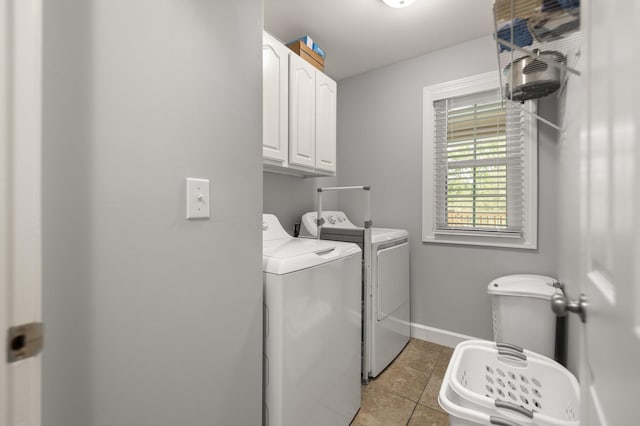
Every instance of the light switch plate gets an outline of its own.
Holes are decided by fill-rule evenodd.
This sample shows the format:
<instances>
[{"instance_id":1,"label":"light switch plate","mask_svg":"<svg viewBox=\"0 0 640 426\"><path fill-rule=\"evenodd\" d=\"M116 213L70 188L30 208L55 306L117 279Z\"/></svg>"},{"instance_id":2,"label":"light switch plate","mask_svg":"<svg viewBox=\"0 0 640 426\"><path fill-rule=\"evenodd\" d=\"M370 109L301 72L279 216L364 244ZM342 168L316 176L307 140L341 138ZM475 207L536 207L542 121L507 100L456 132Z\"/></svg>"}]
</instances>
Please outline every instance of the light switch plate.
<instances>
[{"instance_id":1,"label":"light switch plate","mask_svg":"<svg viewBox=\"0 0 640 426\"><path fill-rule=\"evenodd\" d=\"M210 181L207 179L187 178L186 187L186 219L206 219L210 218Z\"/></svg>"}]
</instances>

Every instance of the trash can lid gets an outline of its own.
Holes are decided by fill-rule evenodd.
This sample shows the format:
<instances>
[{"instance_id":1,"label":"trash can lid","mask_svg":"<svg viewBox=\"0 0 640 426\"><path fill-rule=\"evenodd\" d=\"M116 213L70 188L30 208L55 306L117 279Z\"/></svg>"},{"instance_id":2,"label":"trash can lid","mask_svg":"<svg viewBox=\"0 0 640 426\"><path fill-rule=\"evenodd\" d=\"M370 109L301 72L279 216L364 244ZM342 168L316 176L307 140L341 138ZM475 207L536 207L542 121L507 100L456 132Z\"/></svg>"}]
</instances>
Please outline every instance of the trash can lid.
<instances>
[{"instance_id":1,"label":"trash can lid","mask_svg":"<svg viewBox=\"0 0 640 426\"><path fill-rule=\"evenodd\" d=\"M539 275L525 274L519 274L515 275L508 275L494 279L488 286L488 293L494 295L506 295L513 296L532 297L548 299L558 291L552 284L558 280L551 277Z\"/></svg>"}]
</instances>

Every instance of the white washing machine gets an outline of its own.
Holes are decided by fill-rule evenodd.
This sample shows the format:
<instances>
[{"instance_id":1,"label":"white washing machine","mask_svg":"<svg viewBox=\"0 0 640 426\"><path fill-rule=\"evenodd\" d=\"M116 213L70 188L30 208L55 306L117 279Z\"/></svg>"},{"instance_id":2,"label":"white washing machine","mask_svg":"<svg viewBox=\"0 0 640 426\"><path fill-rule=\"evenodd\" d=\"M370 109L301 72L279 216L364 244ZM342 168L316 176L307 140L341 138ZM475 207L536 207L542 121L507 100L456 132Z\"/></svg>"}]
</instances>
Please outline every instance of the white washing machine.
<instances>
[{"instance_id":1,"label":"white washing machine","mask_svg":"<svg viewBox=\"0 0 640 426\"><path fill-rule=\"evenodd\" d=\"M361 398L360 378L361 354L361 250L356 244L290 237L274 215L263 214L264 343L264 407L263 424L272 426L327 425L348 425L359 410Z\"/></svg>"},{"instance_id":2,"label":"white washing machine","mask_svg":"<svg viewBox=\"0 0 640 426\"><path fill-rule=\"evenodd\" d=\"M371 267L371 282L364 285L365 289L368 318L366 318L364 342L364 378L375 377L383 371L403 349L410 339L410 280L408 231L399 229L371 228L371 247L364 247L363 228L355 226L342 211L322 211L324 222L322 229L322 240L348 241L358 243L365 253L370 249ZM308 212L302 216L301 236L317 237L316 212Z\"/></svg>"}]
</instances>

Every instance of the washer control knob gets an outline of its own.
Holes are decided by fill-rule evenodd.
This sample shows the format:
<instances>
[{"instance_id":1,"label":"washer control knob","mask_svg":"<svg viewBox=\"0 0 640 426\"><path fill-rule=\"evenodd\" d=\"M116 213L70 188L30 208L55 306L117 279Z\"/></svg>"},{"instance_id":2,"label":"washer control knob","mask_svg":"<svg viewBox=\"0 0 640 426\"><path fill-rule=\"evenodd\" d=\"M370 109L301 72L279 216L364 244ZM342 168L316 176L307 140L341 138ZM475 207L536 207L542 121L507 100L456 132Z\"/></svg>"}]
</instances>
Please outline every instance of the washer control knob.
<instances>
[{"instance_id":1,"label":"washer control knob","mask_svg":"<svg viewBox=\"0 0 640 426\"><path fill-rule=\"evenodd\" d=\"M336 223L336 219L335 216L331 215L328 218L329 223L334 224Z\"/></svg>"},{"instance_id":2,"label":"washer control knob","mask_svg":"<svg viewBox=\"0 0 640 426\"><path fill-rule=\"evenodd\" d=\"M345 220L343 218L342 216L338 216L337 219L338 222L341 223Z\"/></svg>"}]
</instances>

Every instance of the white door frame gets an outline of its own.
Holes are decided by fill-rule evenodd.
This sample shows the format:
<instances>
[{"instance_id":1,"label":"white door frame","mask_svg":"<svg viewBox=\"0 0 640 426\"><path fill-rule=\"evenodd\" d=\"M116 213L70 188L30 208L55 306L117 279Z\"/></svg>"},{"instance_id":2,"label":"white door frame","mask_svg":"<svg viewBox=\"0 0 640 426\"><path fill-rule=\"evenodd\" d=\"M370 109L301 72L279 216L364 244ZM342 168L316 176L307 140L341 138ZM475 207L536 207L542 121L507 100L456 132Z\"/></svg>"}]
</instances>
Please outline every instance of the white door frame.
<instances>
[{"instance_id":1,"label":"white door frame","mask_svg":"<svg viewBox=\"0 0 640 426\"><path fill-rule=\"evenodd\" d=\"M41 295L41 149L42 45L42 0L0 0L0 360L0 426L41 426L41 355L7 364L7 329L15 325L42 321Z\"/></svg>"}]
</instances>

